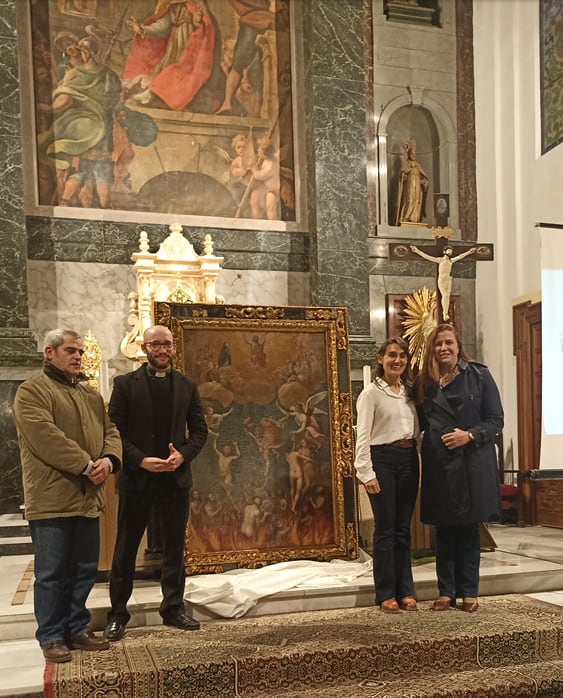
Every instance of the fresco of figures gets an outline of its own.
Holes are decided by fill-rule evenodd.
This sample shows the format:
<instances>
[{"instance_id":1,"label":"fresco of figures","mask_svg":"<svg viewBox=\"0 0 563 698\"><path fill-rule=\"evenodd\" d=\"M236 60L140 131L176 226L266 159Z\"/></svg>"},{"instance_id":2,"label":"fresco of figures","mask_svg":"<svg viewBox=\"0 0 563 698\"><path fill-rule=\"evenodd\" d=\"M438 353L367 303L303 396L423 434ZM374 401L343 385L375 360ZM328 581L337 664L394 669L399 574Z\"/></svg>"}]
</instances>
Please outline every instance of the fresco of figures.
<instances>
[{"instance_id":1,"label":"fresco of figures","mask_svg":"<svg viewBox=\"0 0 563 698\"><path fill-rule=\"evenodd\" d=\"M268 221L296 221L294 147L289 0L50 0L30 2L38 206L109 211L145 212Z\"/></svg>"}]
</instances>

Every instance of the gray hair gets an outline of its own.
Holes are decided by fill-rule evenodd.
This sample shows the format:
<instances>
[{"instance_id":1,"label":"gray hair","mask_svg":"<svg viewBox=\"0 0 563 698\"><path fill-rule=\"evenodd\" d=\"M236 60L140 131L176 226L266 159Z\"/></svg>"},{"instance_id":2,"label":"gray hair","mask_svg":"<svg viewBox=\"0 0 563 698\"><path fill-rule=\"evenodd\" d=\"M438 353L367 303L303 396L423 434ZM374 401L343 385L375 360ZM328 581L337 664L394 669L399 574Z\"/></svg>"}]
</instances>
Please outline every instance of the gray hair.
<instances>
[{"instance_id":1,"label":"gray hair","mask_svg":"<svg viewBox=\"0 0 563 698\"><path fill-rule=\"evenodd\" d=\"M56 329L51 330L44 336L43 347L44 351L48 347L55 349L64 343L65 339L65 336L70 336L77 340L81 340L82 338L77 332L67 329L56 328Z\"/></svg>"}]
</instances>

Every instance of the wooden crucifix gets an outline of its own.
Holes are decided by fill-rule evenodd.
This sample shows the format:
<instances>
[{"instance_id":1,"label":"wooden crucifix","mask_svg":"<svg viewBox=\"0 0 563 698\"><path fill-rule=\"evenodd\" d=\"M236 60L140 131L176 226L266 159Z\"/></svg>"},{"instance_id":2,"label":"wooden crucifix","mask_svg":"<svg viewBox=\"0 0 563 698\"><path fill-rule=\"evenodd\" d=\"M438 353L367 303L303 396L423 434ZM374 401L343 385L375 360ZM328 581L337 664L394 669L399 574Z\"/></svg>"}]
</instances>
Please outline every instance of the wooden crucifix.
<instances>
[{"instance_id":1,"label":"wooden crucifix","mask_svg":"<svg viewBox=\"0 0 563 698\"><path fill-rule=\"evenodd\" d=\"M436 284L437 298L438 323L449 322L449 315L452 280L452 268L455 263L463 259L471 259L475 261L493 261L493 244L465 241L461 244L457 243L451 244L449 238L452 230L448 228L433 228L433 237L437 241L433 244L426 244L419 246L414 244L396 243L389 243L389 259L405 261L421 258L436 264L437 268Z\"/></svg>"}]
</instances>

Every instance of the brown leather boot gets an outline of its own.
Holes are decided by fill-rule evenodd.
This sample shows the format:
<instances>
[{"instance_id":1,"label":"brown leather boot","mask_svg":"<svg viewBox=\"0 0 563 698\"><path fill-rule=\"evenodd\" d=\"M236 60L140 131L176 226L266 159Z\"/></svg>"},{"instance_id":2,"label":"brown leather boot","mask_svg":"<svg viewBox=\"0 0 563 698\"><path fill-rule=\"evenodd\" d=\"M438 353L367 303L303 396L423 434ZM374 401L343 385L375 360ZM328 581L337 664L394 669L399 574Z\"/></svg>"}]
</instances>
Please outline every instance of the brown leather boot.
<instances>
[{"instance_id":1,"label":"brown leather boot","mask_svg":"<svg viewBox=\"0 0 563 698\"><path fill-rule=\"evenodd\" d=\"M399 606L394 598L390 598L392 599L387 599L381 602L380 606L380 610L385 613L399 613L400 611Z\"/></svg>"},{"instance_id":2,"label":"brown leather boot","mask_svg":"<svg viewBox=\"0 0 563 698\"><path fill-rule=\"evenodd\" d=\"M68 648L62 640L55 640L41 647L44 657L46 661L58 663L67 662L71 660L71 654Z\"/></svg>"},{"instance_id":3,"label":"brown leather boot","mask_svg":"<svg viewBox=\"0 0 563 698\"><path fill-rule=\"evenodd\" d=\"M417 611L417 603L413 596L409 594L409 596L404 597L400 600L399 605L400 609L406 611Z\"/></svg>"},{"instance_id":4,"label":"brown leather boot","mask_svg":"<svg viewBox=\"0 0 563 698\"><path fill-rule=\"evenodd\" d=\"M92 631L88 631L72 638L71 637L70 644L72 649L90 651L107 650L109 647L109 641L102 637L96 637Z\"/></svg>"}]
</instances>

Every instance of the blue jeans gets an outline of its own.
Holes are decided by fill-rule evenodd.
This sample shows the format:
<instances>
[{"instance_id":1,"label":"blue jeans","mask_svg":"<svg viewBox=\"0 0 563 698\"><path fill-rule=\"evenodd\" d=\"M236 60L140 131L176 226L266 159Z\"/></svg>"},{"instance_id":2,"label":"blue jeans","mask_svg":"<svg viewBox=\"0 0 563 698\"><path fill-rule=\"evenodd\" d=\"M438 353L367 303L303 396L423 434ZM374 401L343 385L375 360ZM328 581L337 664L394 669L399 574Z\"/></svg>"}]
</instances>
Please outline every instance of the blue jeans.
<instances>
[{"instance_id":1,"label":"blue jeans","mask_svg":"<svg viewBox=\"0 0 563 698\"><path fill-rule=\"evenodd\" d=\"M458 598L474 598L478 597L480 557L480 527L479 522L462 526L436 526L436 565L439 594L453 599Z\"/></svg>"},{"instance_id":2,"label":"blue jeans","mask_svg":"<svg viewBox=\"0 0 563 698\"><path fill-rule=\"evenodd\" d=\"M373 566L377 606L387 599L395 598L400 599L413 594L414 586L411 566L410 547L411 540L410 525L418 490L419 472L418 456L416 448L405 449L389 446L371 446L371 460L381 488L381 493L368 495L374 515L375 526L373 544Z\"/></svg>"},{"instance_id":3,"label":"blue jeans","mask_svg":"<svg viewBox=\"0 0 563 698\"><path fill-rule=\"evenodd\" d=\"M99 523L97 518L75 517L61 517L57 518L29 521L31 536L34 548L34 610L38 626L36 637L41 647L55 640L66 641L89 630L90 614L86 607L87 599L96 579L99 553Z\"/></svg>"}]
</instances>

